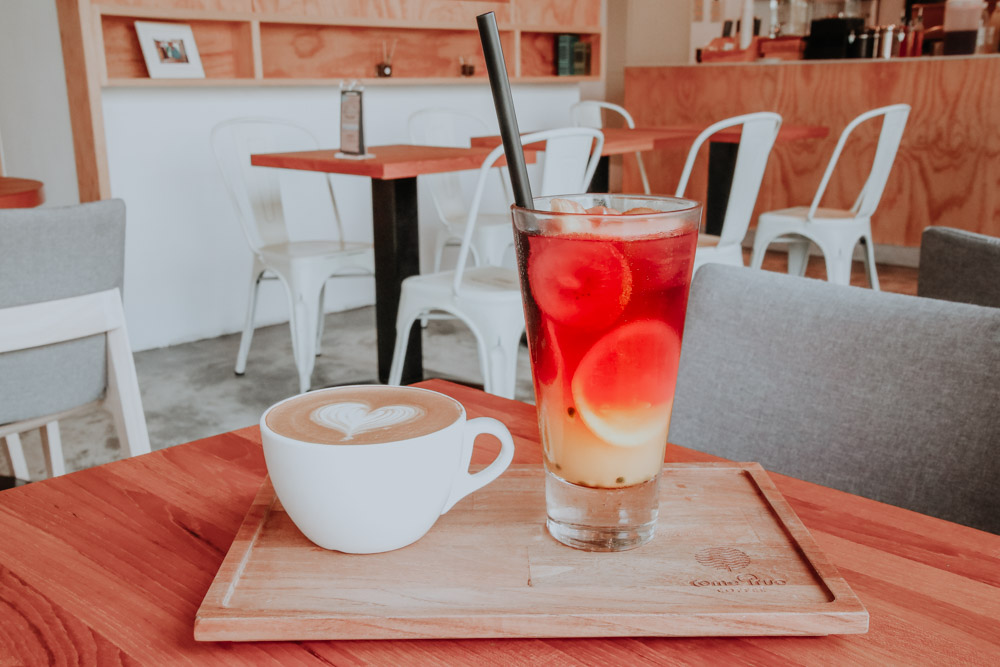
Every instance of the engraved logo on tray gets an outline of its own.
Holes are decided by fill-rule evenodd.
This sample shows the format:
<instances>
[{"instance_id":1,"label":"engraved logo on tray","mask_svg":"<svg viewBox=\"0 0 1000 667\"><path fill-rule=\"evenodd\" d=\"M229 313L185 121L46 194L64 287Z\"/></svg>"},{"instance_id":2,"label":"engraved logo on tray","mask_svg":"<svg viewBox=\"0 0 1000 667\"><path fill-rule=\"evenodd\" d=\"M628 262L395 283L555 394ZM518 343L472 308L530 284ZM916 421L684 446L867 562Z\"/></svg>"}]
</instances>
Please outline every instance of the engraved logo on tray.
<instances>
[{"instance_id":1,"label":"engraved logo on tray","mask_svg":"<svg viewBox=\"0 0 1000 667\"><path fill-rule=\"evenodd\" d=\"M780 577L750 573L741 573L734 576L727 576L720 578L695 579L690 582L690 586L701 587L714 587L717 592L728 593L740 593L765 592L769 587L786 585L788 581ZM750 557L743 551L729 547L712 547L699 551L695 556L695 560L701 565L731 572L746 568L751 562Z\"/></svg>"},{"instance_id":2,"label":"engraved logo on tray","mask_svg":"<svg viewBox=\"0 0 1000 667\"><path fill-rule=\"evenodd\" d=\"M705 549L696 554L695 558L699 564L714 567L718 569L724 569L731 572L736 569L741 569L749 565L751 561L748 555L744 552L735 548L725 547L714 547Z\"/></svg>"},{"instance_id":3,"label":"engraved logo on tray","mask_svg":"<svg viewBox=\"0 0 1000 667\"><path fill-rule=\"evenodd\" d=\"M421 407L410 405L387 405L374 410L367 404L355 402L343 402L319 407L309 417L314 423L343 433L346 440L351 440L356 435L386 427L400 425L420 418L426 413Z\"/></svg>"}]
</instances>

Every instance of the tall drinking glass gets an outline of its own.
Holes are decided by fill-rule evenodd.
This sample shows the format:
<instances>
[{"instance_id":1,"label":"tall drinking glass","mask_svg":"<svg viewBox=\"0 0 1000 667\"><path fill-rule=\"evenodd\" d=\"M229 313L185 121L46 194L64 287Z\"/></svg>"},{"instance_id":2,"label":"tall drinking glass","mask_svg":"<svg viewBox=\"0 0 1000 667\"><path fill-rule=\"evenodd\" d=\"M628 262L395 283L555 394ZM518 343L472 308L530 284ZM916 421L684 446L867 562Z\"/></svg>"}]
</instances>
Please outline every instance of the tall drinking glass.
<instances>
[{"instance_id":1,"label":"tall drinking glass","mask_svg":"<svg viewBox=\"0 0 1000 667\"><path fill-rule=\"evenodd\" d=\"M546 476L547 527L552 536L568 546L595 551L618 551L637 547L653 538L658 510L658 483L664 457L702 205L687 199L633 195L591 194L534 198L534 209L513 208L517 256Z\"/></svg>"}]
</instances>

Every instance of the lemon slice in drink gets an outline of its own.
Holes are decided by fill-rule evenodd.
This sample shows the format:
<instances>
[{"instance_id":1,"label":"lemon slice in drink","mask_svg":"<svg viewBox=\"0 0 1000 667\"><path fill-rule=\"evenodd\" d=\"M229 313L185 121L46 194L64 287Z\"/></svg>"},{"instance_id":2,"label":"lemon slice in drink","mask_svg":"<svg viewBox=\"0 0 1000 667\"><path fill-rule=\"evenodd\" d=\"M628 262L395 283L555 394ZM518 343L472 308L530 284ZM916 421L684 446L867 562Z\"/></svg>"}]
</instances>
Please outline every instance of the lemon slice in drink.
<instances>
[{"instance_id":1,"label":"lemon slice in drink","mask_svg":"<svg viewBox=\"0 0 1000 667\"><path fill-rule=\"evenodd\" d=\"M606 443L623 447L636 447L665 442L670 419L680 348L680 338L672 328L659 320L639 320L616 328L598 340L584 356L578 366L571 383L572 396L581 417L589 429Z\"/></svg>"}]
</instances>

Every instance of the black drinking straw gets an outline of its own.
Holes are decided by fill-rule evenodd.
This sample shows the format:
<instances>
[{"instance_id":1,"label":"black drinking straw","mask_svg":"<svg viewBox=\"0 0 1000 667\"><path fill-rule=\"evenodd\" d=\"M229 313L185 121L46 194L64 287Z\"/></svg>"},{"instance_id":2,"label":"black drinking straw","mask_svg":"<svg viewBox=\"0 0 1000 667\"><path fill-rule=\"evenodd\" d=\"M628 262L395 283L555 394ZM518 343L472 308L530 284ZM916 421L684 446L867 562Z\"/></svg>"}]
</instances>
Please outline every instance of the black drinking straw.
<instances>
[{"instance_id":1,"label":"black drinking straw","mask_svg":"<svg viewBox=\"0 0 1000 667\"><path fill-rule=\"evenodd\" d=\"M520 207L529 209L533 208L533 199L528 178L504 57L494 13L489 12L476 17L485 58L486 67L493 96L508 168L512 184L515 202Z\"/></svg>"}]
</instances>

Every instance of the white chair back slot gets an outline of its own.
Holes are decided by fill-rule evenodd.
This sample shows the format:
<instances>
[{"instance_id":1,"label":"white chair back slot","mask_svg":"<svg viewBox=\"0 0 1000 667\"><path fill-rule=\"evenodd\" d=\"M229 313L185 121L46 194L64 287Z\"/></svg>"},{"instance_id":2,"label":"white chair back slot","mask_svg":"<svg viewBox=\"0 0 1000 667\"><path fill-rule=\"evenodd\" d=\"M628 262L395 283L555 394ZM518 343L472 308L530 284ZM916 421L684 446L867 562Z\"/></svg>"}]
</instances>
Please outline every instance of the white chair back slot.
<instances>
[{"instance_id":1,"label":"white chair back slot","mask_svg":"<svg viewBox=\"0 0 1000 667\"><path fill-rule=\"evenodd\" d=\"M742 130L729 198L718 246L741 243L747 232L769 156L782 122L781 115L771 112L759 112L726 119L713 124L699 134L689 151L675 195L683 198L699 151L703 144L719 131L729 128L742 125Z\"/></svg>"},{"instance_id":2,"label":"white chair back slot","mask_svg":"<svg viewBox=\"0 0 1000 667\"><path fill-rule=\"evenodd\" d=\"M330 178L326 175L304 171L270 169L250 165L250 155L262 153L315 150L319 148L318 140L305 128L285 120L252 117L232 119L219 124L212 131L211 140L213 151L227 189L248 242L255 252L265 246L286 243L299 237L315 238L317 234L289 228L285 209L289 201L299 201L305 192L309 198L308 206L324 219L324 235L331 240L343 240L343 230ZM295 190L295 197L287 196L289 188Z\"/></svg>"},{"instance_id":3,"label":"white chair back slot","mask_svg":"<svg viewBox=\"0 0 1000 667\"><path fill-rule=\"evenodd\" d=\"M859 125L878 117L883 117L882 126L870 172L851 210L856 217L871 217L877 208L892 168L911 108L908 104L897 104L871 110L858 116L845 127L832 154L810 207L807 220L813 220L844 148L851 134Z\"/></svg>"},{"instance_id":4,"label":"white chair back slot","mask_svg":"<svg viewBox=\"0 0 1000 667\"><path fill-rule=\"evenodd\" d=\"M590 100L585 100L573 104L570 109L572 122L579 127L589 127L601 130L604 126L603 114L605 110L615 113L622 117L625 124L629 129L635 129L635 122L630 113L622 106L607 102ZM641 153L637 151L635 156L643 188L644 194L650 194L651 190Z\"/></svg>"},{"instance_id":5,"label":"white chair back slot","mask_svg":"<svg viewBox=\"0 0 1000 667\"><path fill-rule=\"evenodd\" d=\"M452 147L469 147L472 137L489 135L492 129L477 116L461 111L443 108L428 108L416 112L408 119L408 126L410 141L417 145ZM421 177L429 187L432 202L441 221L445 223L464 220L468 210L461 175L455 171L446 173L426 175ZM501 179L501 187L507 192L501 173L497 170L494 176ZM493 128L492 132L497 133L497 129Z\"/></svg>"},{"instance_id":6,"label":"white chair back slot","mask_svg":"<svg viewBox=\"0 0 1000 667\"><path fill-rule=\"evenodd\" d=\"M541 189L537 196L547 196L555 194L578 194L586 191L596 169L603 145L603 133L591 128L560 128L522 135L522 146L545 141ZM490 170L504 153L502 144L489 153L480 168L477 183L469 209L453 281L453 291L457 296L461 290L462 280L470 251L479 209Z\"/></svg>"},{"instance_id":7,"label":"white chair back slot","mask_svg":"<svg viewBox=\"0 0 1000 667\"><path fill-rule=\"evenodd\" d=\"M554 135L547 139L544 153L540 186L537 196L548 196L562 194L578 194L587 191L596 169L597 159L591 160L592 143L596 141L600 142L596 155L599 160L601 146L603 146L603 135L598 130L594 133ZM584 130L590 128L578 128Z\"/></svg>"}]
</instances>

